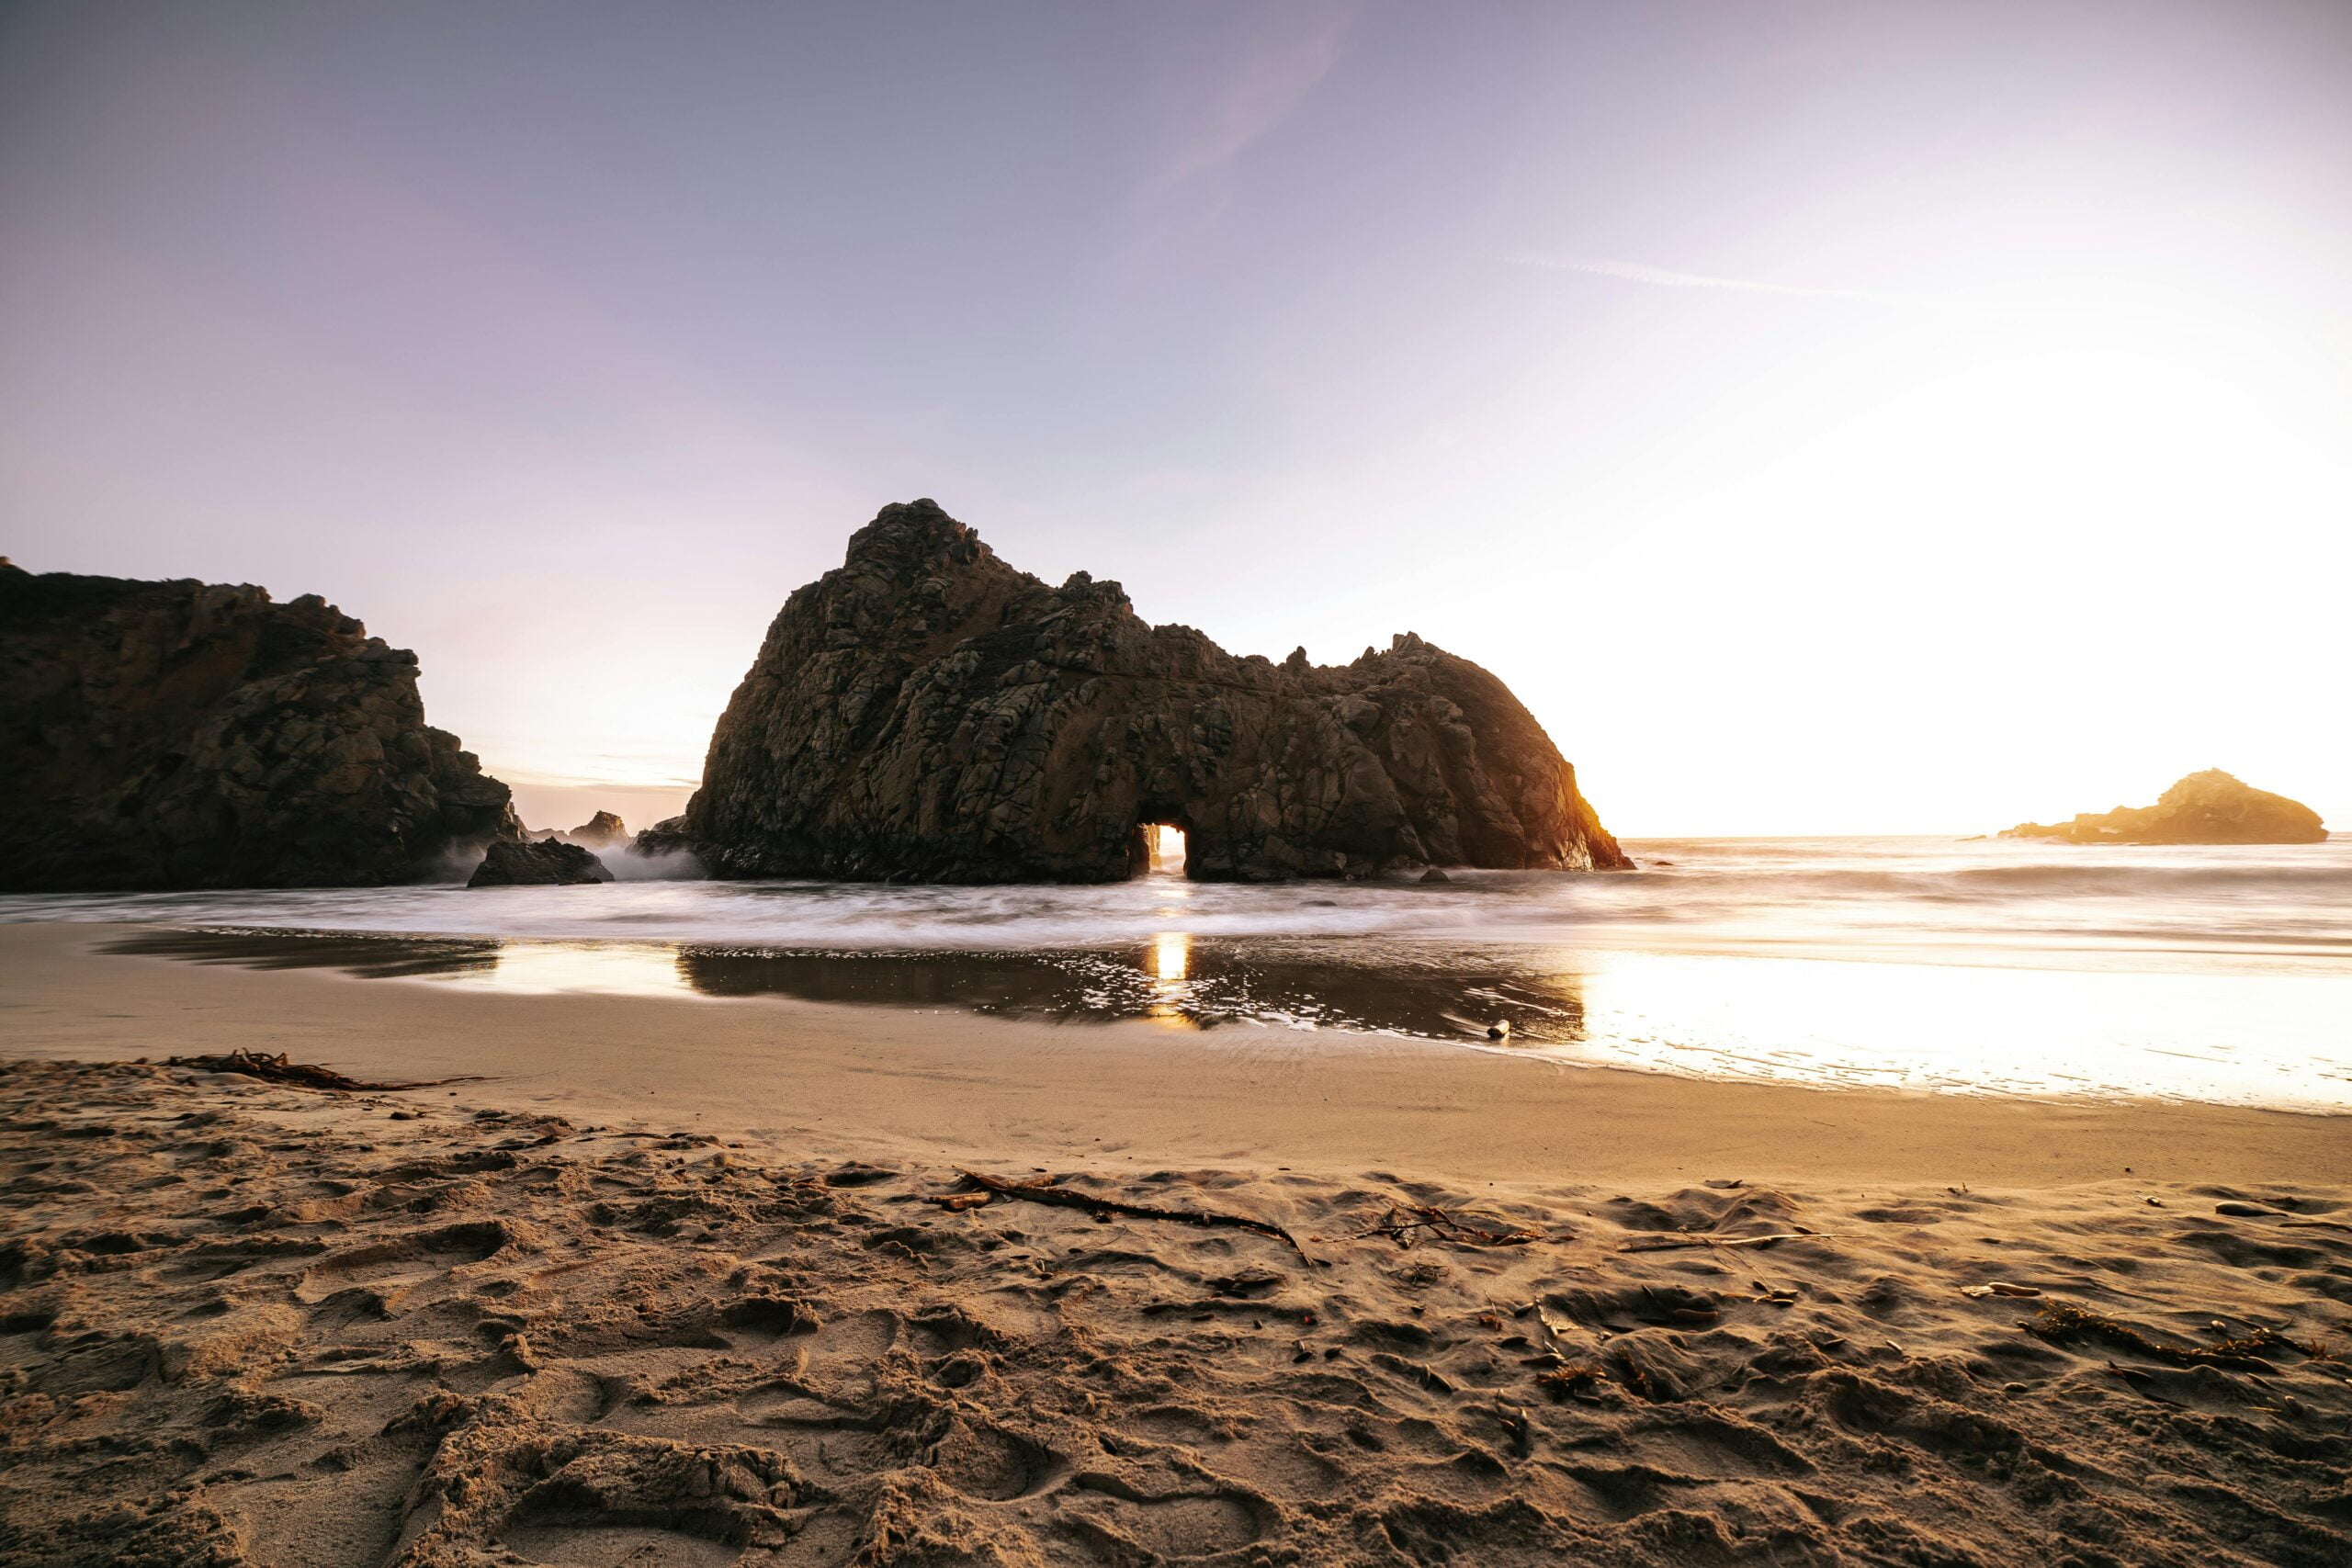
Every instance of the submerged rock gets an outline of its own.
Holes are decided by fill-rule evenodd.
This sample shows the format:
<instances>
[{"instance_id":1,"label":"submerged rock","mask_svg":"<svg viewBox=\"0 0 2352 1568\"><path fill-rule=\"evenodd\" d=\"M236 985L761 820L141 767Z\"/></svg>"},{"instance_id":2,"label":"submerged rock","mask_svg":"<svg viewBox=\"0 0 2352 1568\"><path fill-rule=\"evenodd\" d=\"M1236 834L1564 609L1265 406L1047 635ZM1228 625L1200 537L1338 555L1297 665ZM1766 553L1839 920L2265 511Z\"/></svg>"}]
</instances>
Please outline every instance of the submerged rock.
<instances>
[{"instance_id":1,"label":"submerged rock","mask_svg":"<svg viewBox=\"0 0 2352 1568\"><path fill-rule=\"evenodd\" d=\"M466 886L470 888L514 886L583 885L614 881L613 874L594 853L582 847L555 840L502 841L492 843Z\"/></svg>"},{"instance_id":2,"label":"submerged rock","mask_svg":"<svg viewBox=\"0 0 2352 1568\"><path fill-rule=\"evenodd\" d=\"M2153 807L2119 807L2106 814L2080 814L2068 822L2050 824L2024 823L2007 830L2002 837L2057 839L2077 843L2192 844L2283 844L2322 842L2329 835L2317 811L2281 795L2252 788L2223 771L2213 769L2189 774L2166 790Z\"/></svg>"},{"instance_id":3,"label":"submerged rock","mask_svg":"<svg viewBox=\"0 0 2352 1568\"><path fill-rule=\"evenodd\" d=\"M28 572L0 560L0 889L36 890L382 885L447 874L446 862L520 833L505 784L486 775L454 736L425 725L414 654L387 645L315 594L278 605L261 588Z\"/></svg>"},{"instance_id":4,"label":"submerged rock","mask_svg":"<svg viewBox=\"0 0 2352 1568\"><path fill-rule=\"evenodd\" d=\"M641 834L639 849L692 848L715 876L801 875L978 883L1120 880L1144 868L1146 824L1172 824L1187 834L1187 874L1204 881L1365 876L1435 864L1559 869L1629 866L1544 730L1495 676L1408 633L1342 668L1229 655L1192 627L1145 624L1118 584L1076 573L1057 589L1001 561L973 533L928 500L888 507L852 538L844 565L791 595L715 731L702 784L683 818Z\"/></svg>"}]
</instances>

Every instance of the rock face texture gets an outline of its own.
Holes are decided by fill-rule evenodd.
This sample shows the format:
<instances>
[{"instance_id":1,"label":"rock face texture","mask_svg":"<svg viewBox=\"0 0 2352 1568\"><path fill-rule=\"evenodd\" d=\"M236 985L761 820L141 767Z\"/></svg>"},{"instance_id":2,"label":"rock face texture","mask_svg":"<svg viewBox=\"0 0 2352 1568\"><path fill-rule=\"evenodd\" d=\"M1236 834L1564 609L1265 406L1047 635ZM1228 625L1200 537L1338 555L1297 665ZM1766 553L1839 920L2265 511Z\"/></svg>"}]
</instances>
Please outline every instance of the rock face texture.
<instances>
[{"instance_id":1,"label":"rock face texture","mask_svg":"<svg viewBox=\"0 0 2352 1568\"><path fill-rule=\"evenodd\" d=\"M615 844L628 844L631 838L622 818L609 811L598 810L589 822L569 829L524 828L522 835L526 840L540 841L555 840L583 845L592 849L600 849Z\"/></svg>"},{"instance_id":2,"label":"rock face texture","mask_svg":"<svg viewBox=\"0 0 2352 1568\"><path fill-rule=\"evenodd\" d=\"M518 886L583 885L614 881L613 875L595 854L582 847L553 839L530 841L498 840L489 845L483 858L466 885L470 888Z\"/></svg>"},{"instance_id":3,"label":"rock face texture","mask_svg":"<svg viewBox=\"0 0 2352 1568\"><path fill-rule=\"evenodd\" d=\"M2106 814L2079 814L2069 822L2051 824L2023 823L2004 832L2003 837L2057 839L2077 843L2191 844L2289 844L2324 841L2329 834L2317 812L2285 796L2252 788L2222 770L2208 770L2186 776L2165 792L2152 807L2119 807Z\"/></svg>"},{"instance_id":4,"label":"rock face texture","mask_svg":"<svg viewBox=\"0 0 2352 1568\"><path fill-rule=\"evenodd\" d=\"M595 812L589 822L570 829L563 837L572 842L594 848L628 840L629 837L625 822L615 813L600 810Z\"/></svg>"},{"instance_id":5,"label":"rock face texture","mask_svg":"<svg viewBox=\"0 0 2352 1568\"><path fill-rule=\"evenodd\" d=\"M277 605L261 588L27 572L0 560L0 888L16 891L375 885L450 874L464 855L519 832L504 784L485 775L453 735L425 726L413 654L390 648L315 595Z\"/></svg>"},{"instance_id":6,"label":"rock face texture","mask_svg":"<svg viewBox=\"0 0 2352 1568\"><path fill-rule=\"evenodd\" d=\"M1143 868L1143 824L1170 823L1188 834L1187 875L1204 881L1365 876L1442 864L1497 868L1611 869L1631 864L1577 790L1574 773L1534 720L1494 675L1408 634L1340 669L1230 656L1192 627L1145 624L1117 584L1077 573L1057 589L1002 562L967 528L928 500L888 507L852 538L844 565L789 597L715 732L701 787L684 816L639 836L640 850L691 847L714 876L795 875L980 883L1118 881Z\"/></svg>"}]
</instances>

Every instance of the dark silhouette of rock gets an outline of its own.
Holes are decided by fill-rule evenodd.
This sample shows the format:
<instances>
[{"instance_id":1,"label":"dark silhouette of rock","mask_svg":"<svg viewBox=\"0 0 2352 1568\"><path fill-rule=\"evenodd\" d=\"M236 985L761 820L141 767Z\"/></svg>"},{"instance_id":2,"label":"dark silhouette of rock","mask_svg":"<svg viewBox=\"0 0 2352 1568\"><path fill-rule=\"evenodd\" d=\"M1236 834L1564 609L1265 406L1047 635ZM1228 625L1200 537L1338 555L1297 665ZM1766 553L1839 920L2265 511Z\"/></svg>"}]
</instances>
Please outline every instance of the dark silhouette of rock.
<instances>
[{"instance_id":1,"label":"dark silhouette of rock","mask_svg":"<svg viewBox=\"0 0 2352 1568\"><path fill-rule=\"evenodd\" d=\"M1576 789L1575 774L1532 716L1491 673L1406 634L1343 668L1229 656L1195 629L1142 622L1119 586L1077 572L1057 589L1002 562L967 528L928 500L889 506L851 539L845 565L791 595L715 731L701 787L683 818L639 835L639 849L691 848L714 876L797 875L979 883L1119 880L1144 868L1144 824L1169 823L1187 833L1187 875L1205 881L1363 876L1443 864L1514 868L1624 867L1631 864Z\"/></svg>"},{"instance_id":2,"label":"dark silhouette of rock","mask_svg":"<svg viewBox=\"0 0 2352 1568\"><path fill-rule=\"evenodd\" d=\"M492 843L466 886L470 888L518 886L583 885L613 881L613 875L594 852L581 846L550 839L524 841L501 840Z\"/></svg>"},{"instance_id":3,"label":"dark silhouette of rock","mask_svg":"<svg viewBox=\"0 0 2352 1568\"><path fill-rule=\"evenodd\" d=\"M277 605L258 587L29 573L0 560L0 888L28 890L376 885L451 874L446 861L519 832L506 784L486 775L453 735L425 726L413 654L389 647L315 594Z\"/></svg>"},{"instance_id":4,"label":"dark silhouette of rock","mask_svg":"<svg viewBox=\"0 0 2352 1568\"><path fill-rule=\"evenodd\" d=\"M2024 823L2007 830L2002 837L2056 839L2076 843L2181 844L2284 844L2319 842L2329 837L2320 816L2311 808L2281 795L2252 788L2223 771L2211 769L2188 775L2166 790L2153 807L2119 807L2106 814L2080 814L2068 822L2050 824Z\"/></svg>"}]
</instances>

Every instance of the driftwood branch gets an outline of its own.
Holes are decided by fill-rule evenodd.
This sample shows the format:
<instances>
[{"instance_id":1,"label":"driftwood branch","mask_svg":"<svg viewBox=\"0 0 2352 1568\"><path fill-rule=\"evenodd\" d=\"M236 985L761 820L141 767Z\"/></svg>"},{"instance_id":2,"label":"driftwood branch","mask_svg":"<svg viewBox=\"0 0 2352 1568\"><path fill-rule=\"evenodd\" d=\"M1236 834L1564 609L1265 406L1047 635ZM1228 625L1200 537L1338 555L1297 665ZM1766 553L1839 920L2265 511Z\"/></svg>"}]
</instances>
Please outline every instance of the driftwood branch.
<instances>
[{"instance_id":1,"label":"driftwood branch","mask_svg":"<svg viewBox=\"0 0 2352 1568\"><path fill-rule=\"evenodd\" d=\"M2018 1325L2028 1333L2054 1344L2085 1337L2120 1346L2177 1366L2206 1365L2260 1374L2272 1371L2264 1358L2294 1348L2310 1357L2312 1350L2265 1326L2208 1347L2186 1346L2154 1339L2136 1327L2109 1315L2069 1303L2058 1302L2043 1305L2034 1317Z\"/></svg>"},{"instance_id":2,"label":"driftwood branch","mask_svg":"<svg viewBox=\"0 0 2352 1568\"><path fill-rule=\"evenodd\" d=\"M1137 1202L1043 1181L1021 1181L994 1177L959 1167L959 1175L990 1195L1083 1211L1102 1217L1113 1215L1172 1222L1204 1227L1246 1230L1284 1243L1312 1268L1315 1262L1293 1233L1278 1225L1250 1216L1210 1211L1172 1208ZM964 1207L960 1204L933 1198L944 1207ZM950 1199L974 1195L949 1194Z\"/></svg>"},{"instance_id":3,"label":"driftwood branch","mask_svg":"<svg viewBox=\"0 0 2352 1568\"><path fill-rule=\"evenodd\" d=\"M224 1055L168 1057L166 1066L246 1076L266 1081L332 1091L387 1091L414 1089L474 1079L453 1078L411 1082L375 1082L356 1079L317 1065L292 1063L285 1053L271 1056L254 1051L242 1049Z\"/></svg>"},{"instance_id":4,"label":"driftwood branch","mask_svg":"<svg viewBox=\"0 0 2352 1568\"><path fill-rule=\"evenodd\" d=\"M1487 1247L1527 1245L1544 1239L1540 1233L1524 1227L1497 1229L1473 1224L1436 1206L1391 1202L1386 1218L1369 1226L1351 1239L1384 1236L1396 1242L1399 1247L1408 1247L1422 1235L1460 1246Z\"/></svg>"},{"instance_id":5,"label":"driftwood branch","mask_svg":"<svg viewBox=\"0 0 2352 1568\"><path fill-rule=\"evenodd\" d=\"M1638 1238L1622 1244L1618 1251L1633 1253L1659 1251L1695 1247L1729 1248L1769 1246L1786 1241L1828 1239L1820 1233L1803 1231L1746 1237L1722 1237L1682 1234Z\"/></svg>"}]
</instances>

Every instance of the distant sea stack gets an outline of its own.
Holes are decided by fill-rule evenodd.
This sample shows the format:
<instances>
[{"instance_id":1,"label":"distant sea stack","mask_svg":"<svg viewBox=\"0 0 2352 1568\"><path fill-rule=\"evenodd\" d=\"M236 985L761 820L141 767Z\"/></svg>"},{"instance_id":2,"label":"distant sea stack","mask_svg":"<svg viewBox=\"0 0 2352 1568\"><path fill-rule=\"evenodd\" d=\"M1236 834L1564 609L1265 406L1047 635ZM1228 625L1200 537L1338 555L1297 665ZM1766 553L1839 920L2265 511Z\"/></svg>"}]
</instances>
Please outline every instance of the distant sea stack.
<instances>
[{"instance_id":1,"label":"distant sea stack","mask_svg":"<svg viewBox=\"0 0 2352 1568\"><path fill-rule=\"evenodd\" d=\"M0 889L17 891L379 885L449 874L445 860L520 834L506 784L486 775L453 735L425 726L413 653L390 648L315 594L278 605L259 587L29 573L0 560Z\"/></svg>"},{"instance_id":2,"label":"distant sea stack","mask_svg":"<svg viewBox=\"0 0 2352 1568\"><path fill-rule=\"evenodd\" d=\"M691 847L714 876L793 875L967 883L1114 882L1145 867L1144 824L1173 824L1188 834L1186 874L1204 881L1369 876L1440 865L1556 869L1624 868L1632 864L1577 791L1573 769L1499 679L1409 633L1341 668L1228 655L1193 628L1144 623L1118 584L1076 573L1057 589L1001 561L970 528L927 500L889 506L851 539L844 565L790 595L714 733L702 784L684 815L639 836L640 850Z\"/></svg>"},{"instance_id":3,"label":"distant sea stack","mask_svg":"<svg viewBox=\"0 0 2352 1568\"><path fill-rule=\"evenodd\" d=\"M2294 844L2324 841L2329 835L2317 812L2287 797L2250 787L2229 773L2216 769L2189 774L2166 790L2153 807L2119 807L2106 814L2082 814L2064 823L2021 824L2006 831L2002 837L2057 839L2075 843L2159 844Z\"/></svg>"}]
</instances>

